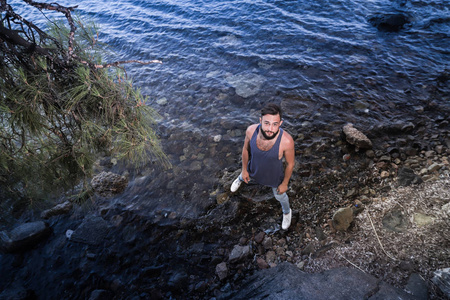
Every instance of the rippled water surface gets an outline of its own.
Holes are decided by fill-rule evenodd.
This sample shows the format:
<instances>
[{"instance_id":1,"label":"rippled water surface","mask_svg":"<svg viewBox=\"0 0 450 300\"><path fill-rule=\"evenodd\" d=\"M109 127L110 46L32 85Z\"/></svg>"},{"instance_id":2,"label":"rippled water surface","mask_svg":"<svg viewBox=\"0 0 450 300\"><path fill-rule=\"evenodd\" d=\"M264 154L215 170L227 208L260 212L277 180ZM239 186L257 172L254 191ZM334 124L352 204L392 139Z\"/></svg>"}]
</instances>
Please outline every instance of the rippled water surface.
<instances>
[{"instance_id":1,"label":"rippled water surface","mask_svg":"<svg viewBox=\"0 0 450 300\"><path fill-rule=\"evenodd\" d=\"M248 125L258 121L258 111L263 104L269 102L281 103L286 112L284 127L296 138L296 149L301 149L308 139L302 134L313 131L328 136L350 121L363 130L384 122L407 121L421 108L434 101L442 105L449 105L448 81L450 44L450 2L446 0L426 1L369 1L365 0L269 1L145 1L127 0L115 1L79 0L77 10L82 17L94 20L99 26L100 40L109 44L112 52L107 59L111 61L132 59L147 60L158 59L164 62L160 65L127 65L127 72L149 98L149 104L157 109L162 117L159 128L164 146L175 168L165 172L149 168L136 176L125 195L119 200L144 212L164 215L174 211L177 215L196 216L215 200L214 192L226 167L231 171L238 169L244 131ZM381 32L368 21L372 16L399 13L406 15L410 22L397 32ZM29 17L38 20L40 14L28 10ZM64 5L73 5L73 1L59 1Z\"/></svg>"}]
</instances>

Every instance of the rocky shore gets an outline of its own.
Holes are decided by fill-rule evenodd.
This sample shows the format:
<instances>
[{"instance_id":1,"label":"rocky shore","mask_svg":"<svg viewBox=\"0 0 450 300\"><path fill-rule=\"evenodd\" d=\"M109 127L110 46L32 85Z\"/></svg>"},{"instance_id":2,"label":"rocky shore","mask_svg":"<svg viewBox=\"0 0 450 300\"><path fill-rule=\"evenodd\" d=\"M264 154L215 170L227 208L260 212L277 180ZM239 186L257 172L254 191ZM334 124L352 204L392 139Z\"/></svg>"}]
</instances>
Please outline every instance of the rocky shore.
<instances>
[{"instance_id":1,"label":"rocky shore","mask_svg":"<svg viewBox=\"0 0 450 300\"><path fill-rule=\"evenodd\" d=\"M331 292L337 299L387 299L397 295L403 299L448 299L450 295L448 281L450 262L450 179L449 169L450 137L447 120L441 120L432 126L418 128L413 123L399 123L375 127L363 134L355 125L331 133L329 138L297 150L298 161L289 193L294 214L292 226L286 231L281 230L281 209L267 189L257 186L244 186L235 194L229 193L229 185L239 172L239 164L223 172L217 180L220 185L209 195L217 201L198 219L183 218L162 211L156 216L143 216L127 207L112 203L105 197L97 197L93 204L80 206L61 198L61 205L45 211L38 217L29 216L23 223L0 232L1 249L0 299L261 299L296 299L326 299ZM104 177L118 180L119 189L107 181L107 190L119 193L127 182L124 178L104 173ZM296 143L305 144L305 135L295 134ZM97 179L96 184L104 195L108 194Z\"/></svg>"}]
</instances>

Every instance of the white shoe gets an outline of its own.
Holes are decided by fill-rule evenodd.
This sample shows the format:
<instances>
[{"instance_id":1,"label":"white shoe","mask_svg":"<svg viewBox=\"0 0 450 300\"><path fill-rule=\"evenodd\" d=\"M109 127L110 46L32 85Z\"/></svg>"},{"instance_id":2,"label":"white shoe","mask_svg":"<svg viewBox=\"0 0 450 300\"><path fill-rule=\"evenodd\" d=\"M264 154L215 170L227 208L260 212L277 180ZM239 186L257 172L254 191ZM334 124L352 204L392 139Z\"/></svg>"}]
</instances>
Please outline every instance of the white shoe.
<instances>
[{"instance_id":1,"label":"white shoe","mask_svg":"<svg viewBox=\"0 0 450 300\"><path fill-rule=\"evenodd\" d=\"M233 192L233 193L237 191L239 188L242 182L239 178L240 177L236 178L232 184L230 190L231 188L231 192Z\"/></svg>"},{"instance_id":2,"label":"white shoe","mask_svg":"<svg viewBox=\"0 0 450 300\"><path fill-rule=\"evenodd\" d=\"M283 214L282 228L283 230L287 230L290 227L292 214L292 208L288 214Z\"/></svg>"}]
</instances>

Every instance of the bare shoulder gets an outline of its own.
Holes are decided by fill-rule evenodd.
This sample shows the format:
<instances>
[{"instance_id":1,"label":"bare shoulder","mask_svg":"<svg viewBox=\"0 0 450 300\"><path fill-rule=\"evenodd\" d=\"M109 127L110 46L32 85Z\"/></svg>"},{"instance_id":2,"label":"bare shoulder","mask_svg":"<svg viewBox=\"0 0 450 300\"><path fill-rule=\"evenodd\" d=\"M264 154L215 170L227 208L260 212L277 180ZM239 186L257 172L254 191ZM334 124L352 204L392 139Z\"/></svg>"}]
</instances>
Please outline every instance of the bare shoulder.
<instances>
[{"instance_id":1,"label":"bare shoulder","mask_svg":"<svg viewBox=\"0 0 450 300\"><path fill-rule=\"evenodd\" d=\"M246 131L246 136L247 136L251 137L258 126L260 124L253 124L249 126Z\"/></svg>"},{"instance_id":2,"label":"bare shoulder","mask_svg":"<svg viewBox=\"0 0 450 300\"><path fill-rule=\"evenodd\" d=\"M284 130L283 133L282 139L281 140L281 144L283 148L283 149L287 150L289 149L293 149L294 147L294 141L292 137L288 132Z\"/></svg>"}]
</instances>

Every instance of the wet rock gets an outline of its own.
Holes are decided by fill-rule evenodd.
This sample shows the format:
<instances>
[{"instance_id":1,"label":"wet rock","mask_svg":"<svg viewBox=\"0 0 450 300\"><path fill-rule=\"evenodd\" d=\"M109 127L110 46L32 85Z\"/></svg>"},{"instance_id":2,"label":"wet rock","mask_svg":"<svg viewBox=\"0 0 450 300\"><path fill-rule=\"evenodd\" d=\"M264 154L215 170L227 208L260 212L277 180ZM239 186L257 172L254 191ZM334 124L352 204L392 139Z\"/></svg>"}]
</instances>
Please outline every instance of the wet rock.
<instances>
[{"instance_id":1,"label":"wet rock","mask_svg":"<svg viewBox=\"0 0 450 300\"><path fill-rule=\"evenodd\" d=\"M255 235L254 239L256 243L261 244L263 241L265 237L265 232L261 231L263 232L261 232L256 235Z\"/></svg>"},{"instance_id":2,"label":"wet rock","mask_svg":"<svg viewBox=\"0 0 450 300\"><path fill-rule=\"evenodd\" d=\"M172 290L179 291L184 289L188 284L189 278L186 272L185 271L181 271L175 273L170 277L168 281L168 285Z\"/></svg>"},{"instance_id":3,"label":"wet rock","mask_svg":"<svg viewBox=\"0 0 450 300\"><path fill-rule=\"evenodd\" d=\"M439 288L445 295L445 296L450 298L450 268L444 268L446 269L441 269L434 272L433 275L432 282L439 287Z\"/></svg>"},{"instance_id":4,"label":"wet rock","mask_svg":"<svg viewBox=\"0 0 450 300\"><path fill-rule=\"evenodd\" d=\"M66 202L59 204L52 208L44 211L41 214L41 218L45 219L49 219L50 217L64 214L68 213L73 207L73 205L70 201L66 201Z\"/></svg>"},{"instance_id":5,"label":"wet rock","mask_svg":"<svg viewBox=\"0 0 450 300\"><path fill-rule=\"evenodd\" d=\"M344 207L346 208L341 208L336 211L333 216L332 221L333 228L339 231L346 231L350 225L350 224L353 220L353 211L351 207Z\"/></svg>"},{"instance_id":6,"label":"wet rock","mask_svg":"<svg viewBox=\"0 0 450 300\"><path fill-rule=\"evenodd\" d=\"M70 239L74 241L90 245L97 245L104 241L105 238L109 231L108 224L103 218L94 216L90 216L85 218L80 226L75 230L73 232Z\"/></svg>"},{"instance_id":7,"label":"wet rock","mask_svg":"<svg viewBox=\"0 0 450 300\"><path fill-rule=\"evenodd\" d=\"M272 248L273 246L273 241L271 237L266 236L263 241L262 244L264 248L265 249L267 250Z\"/></svg>"},{"instance_id":8,"label":"wet rock","mask_svg":"<svg viewBox=\"0 0 450 300\"><path fill-rule=\"evenodd\" d=\"M417 298L417 300L427 300L428 298L428 290L426 282L425 282L419 274L415 273L413 273L408 280L408 282L405 288L405 290Z\"/></svg>"},{"instance_id":9,"label":"wet rock","mask_svg":"<svg viewBox=\"0 0 450 300\"><path fill-rule=\"evenodd\" d=\"M228 270L226 262L222 262L216 266L216 273L220 280L221 280L225 279L228 275Z\"/></svg>"},{"instance_id":10,"label":"wet rock","mask_svg":"<svg viewBox=\"0 0 450 300\"><path fill-rule=\"evenodd\" d=\"M372 142L367 138L368 137L355 128L354 129L353 124L348 124L343 127L343 131L346 137L347 142L361 149L371 149L372 147Z\"/></svg>"},{"instance_id":11,"label":"wet rock","mask_svg":"<svg viewBox=\"0 0 450 300\"><path fill-rule=\"evenodd\" d=\"M250 248L247 244L246 246L235 245L229 256L229 261L232 262L236 262L241 260L247 257L250 253Z\"/></svg>"},{"instance_id":12,"label":"wet rock","mask_svg":"<svg viewBox=\"0 0 450 300\"><path fill-rule=\"evenodd\" d=\"M400 168L398 172L398 184L401 186L408 186L412 184L419 184L423 182L422 178L414 173L414 171L408 168Z\"/></svg>"},{"instance_id":13,"label":"wet rock","mask_svg":"<svg viewBox=\"0 0 450 300\"><path fill-rule=\"evenodd\" d=\"M117 194L122 193L128 184L128 180L126 177L110 172L102 172L94 177L91 181L91 185L96 193L103 197L110 197Z\"/></svg>"},{"instance_id":14,"label":"wet rock","mask_svg":"<svg viewBox=\"0 0 450 300\"><path fill-rule=\"evenodd\" d=\"M46 238L50 234L51 230L45 222L41 221L37 221L35 222L25 223L18 226L9 232L9 234L5 231L0 231L0 249L6 252L19 252L29 250L34 246Z\"/></svg>"},{"instance_id":15,"label":"wet rock","mask_svg":"<svg viewBox=\"0 0 450 300\"><path fill-rule=\"evenodd\" d=\"M256 95L260 90L265 80L264 77L256 74L244 73L240 73L242 74L233 75L226 77L227 82L233 87L235 88L236 94L244 98L247 98Z\"/></svg>"},{"instance_id":16,"label":"wet rock","mask_svg":"<svg viewBox=\"0 0 450 300\"><path fill-rule=\"evenodd\" d=\"M397 288L390 286L370 275L362 272L356 269L346 268L339 268L330 270L320 273L309 274L302 271L293 264L284 262L273 268L262 270L249 277L243 284L239 291L235 292L229 299L266 299L270 300L281 299L306 299L310 300L329 299L330 295L334 295L338 299L347 299L352 300L366 299L370 295L372 299L415 299L413 296Z\"/></svg>"},{"instance_id":17,"label":"wet rock","mask_svg":"<svg viewBox=\"0 0 450 300\"><path fill-rule=\"evenodd\" d=\"M404 26L404 25L409 23L410 22L408 16L405 15L400 13L395 13L397 14L383 14L375 15L369 18L369 23L370 23L374 26L380 31L387 32L397 32L401 30Z\"/></svg>"}]
</instances>

